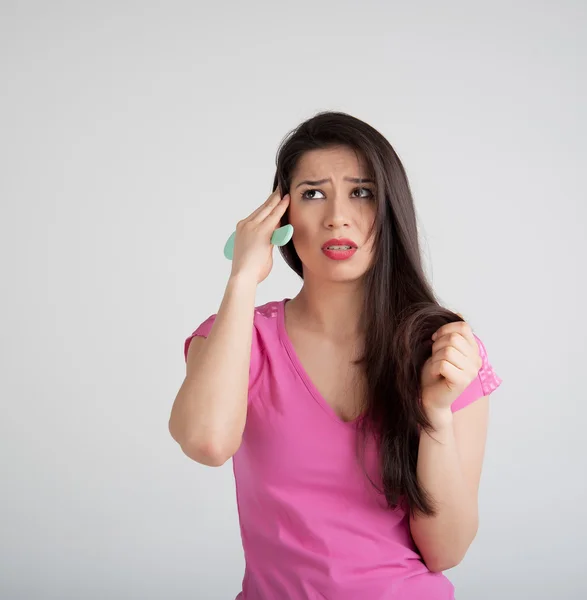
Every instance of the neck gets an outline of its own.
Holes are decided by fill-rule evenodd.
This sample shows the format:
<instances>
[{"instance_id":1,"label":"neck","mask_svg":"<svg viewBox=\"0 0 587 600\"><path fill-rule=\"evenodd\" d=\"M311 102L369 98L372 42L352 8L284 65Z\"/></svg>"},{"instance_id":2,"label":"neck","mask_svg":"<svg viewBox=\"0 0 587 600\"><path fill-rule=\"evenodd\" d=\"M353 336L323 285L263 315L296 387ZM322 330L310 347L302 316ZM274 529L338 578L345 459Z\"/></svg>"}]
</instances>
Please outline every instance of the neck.
<instances>
[{"instance_id":1,"label":"neck","mask_svg":"<svg viewBox=\"0 0 587 600\"><path fill-rule=\"evenodd\" d=\"M289 302L300 320L311 329L319 331L328 337L342 339L359 337L359 319L363 309L363 299L364 295L362 281L350 282L317 281L305 276L303 286L298 295Z\"/></svg>"}]
</instances>

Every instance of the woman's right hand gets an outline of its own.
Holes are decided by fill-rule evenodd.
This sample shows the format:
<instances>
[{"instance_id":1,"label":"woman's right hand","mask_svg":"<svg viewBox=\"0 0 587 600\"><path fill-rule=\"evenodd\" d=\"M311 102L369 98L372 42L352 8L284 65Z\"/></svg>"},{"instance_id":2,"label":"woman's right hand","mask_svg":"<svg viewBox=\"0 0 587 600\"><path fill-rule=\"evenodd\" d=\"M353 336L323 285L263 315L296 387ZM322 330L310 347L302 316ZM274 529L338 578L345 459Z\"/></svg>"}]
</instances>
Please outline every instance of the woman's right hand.
<instances>
[{"instance_id":1,"label":"woman's right hand","mask_svg":"<svg viewBox=\"0 0 587 600\"><path fill-rule=\"evenodd\" d=\"M269 274L273 265L273 245L270 240L289 204L290 197L288 193L282 200L279 186L263 204L247 217L237 223L233 254L231 276L244 274L255 279L257 284L263 281Z\"/></svg>"}]
</instances>

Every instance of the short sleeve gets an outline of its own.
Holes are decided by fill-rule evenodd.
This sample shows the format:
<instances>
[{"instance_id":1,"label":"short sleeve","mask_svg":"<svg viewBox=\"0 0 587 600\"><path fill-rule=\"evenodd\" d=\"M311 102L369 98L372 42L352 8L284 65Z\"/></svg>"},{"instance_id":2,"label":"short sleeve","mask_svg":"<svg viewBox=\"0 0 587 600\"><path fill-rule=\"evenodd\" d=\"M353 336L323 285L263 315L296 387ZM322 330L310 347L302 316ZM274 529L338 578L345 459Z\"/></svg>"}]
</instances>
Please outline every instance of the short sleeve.
<instances>
[{"instance_id":1,"label":"short sleeve","mask_svg":"<svg viewBox=\"0 0 587 600\"><path fill-rule=\"evenodd\" d=\"M209 317L199 325L193 333L185 340L184 345L184 359L187 363L187 358L189 346L192 340L195 336L208 337L215 319L216 314Z\"/></svg>"},{"instance_id":2,"label":"short sleeve","mask_svg":"<svg viewBox=\"0 0 587 600\"><path fill-rule=\"evenodd\" d=\"M453 413L469 405L479 398L490 394L501 385L502 379L498 376L490 362L488 356L485 346L481 340L474 334L474 336L477 342L482 363L477 376L453 403L451 409Z\"/></svg>"},{"instance_id":3,"label":"short sleeve","mask_svg":"<svg viewBox=\"0 0 587 600\"><path fill-rule=\"evenodd\" d=\"M263 355L258 331L255 324L253 326L251 350L249 377L249 392L259 378L262 366L262 359ZM217 315L213 314L204 321L185 339L184 346L184 360L187 364L187 358L189 346L192 340L195 336L208 337Z\"/></svg>"}]
</instances>

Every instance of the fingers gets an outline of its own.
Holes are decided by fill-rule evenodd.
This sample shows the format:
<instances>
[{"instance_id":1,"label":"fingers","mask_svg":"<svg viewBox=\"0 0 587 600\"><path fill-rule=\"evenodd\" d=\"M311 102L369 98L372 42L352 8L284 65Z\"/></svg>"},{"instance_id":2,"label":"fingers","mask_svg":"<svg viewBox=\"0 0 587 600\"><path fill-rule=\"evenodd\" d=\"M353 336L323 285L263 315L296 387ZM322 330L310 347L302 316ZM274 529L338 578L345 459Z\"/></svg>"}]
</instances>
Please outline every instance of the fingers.
<instances>
[{"instance_id":1,"label":"fingers","mask_svg":"<svg viewBox=\"0 0 587 600\"><path fill-rule=\"evenodd\" d=\"M279 186L268 198L265 202L255 209L248 217L243 220L246 221L257 221L257 218L260 212L264 210L268 206L277 202L278 202L281 196Z\"/></svg>"},{"instance_id":2,"label":"fingers","mask_svg":"<svg viewBox=\"0 0 587 600\"><path fill-rule=\"evenodd\" d=\"M290 197L288 193L272 210L267 216L263 222L263 226L268 228L272 231L276 228L280 221L282 217L286 211L289 204Z\"/></svg>"},{"instance_id":3,"label":"fingers","mask_svg":"<svg viewBox=\"0 0 587 600\"><path fill-rule=\"evenodd\" d=\"M251 222L258 224L262 223L280 203L281 199L280 192L276 190L271 196L268 201L261 206L256 213L251 219Z\"/></svg>"}]
</instances>

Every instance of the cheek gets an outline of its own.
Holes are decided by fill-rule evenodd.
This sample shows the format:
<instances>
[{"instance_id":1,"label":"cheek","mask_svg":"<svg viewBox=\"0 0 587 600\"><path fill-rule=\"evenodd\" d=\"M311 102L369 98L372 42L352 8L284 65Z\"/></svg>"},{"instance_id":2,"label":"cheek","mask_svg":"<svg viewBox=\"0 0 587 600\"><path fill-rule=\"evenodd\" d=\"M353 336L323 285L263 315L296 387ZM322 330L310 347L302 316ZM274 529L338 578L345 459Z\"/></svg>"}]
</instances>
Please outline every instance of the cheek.
<instances>
[{"instance_id":1,"label":"cheek","mask_svg":"<svg viewBox=\"0 0 587 600\"><path fill-rule=\"evenodd\" d=\"M363 250L363 254L367 262L370 264L373 259L375 254L375 248L374 243L375 241L374 236L374 232L370 237L365 239ZM368 227L365 231L365 235L367 236L369 232Z\"/></svg>"},{"instance_id":2,"label":"cheek","mask_svg":"<svg viewBox=\"0 0 587 600\"><path fill-rule=\"evenodd\" d=\"M310 243L311 237L312 237L308 227L298 221L298 222L292 224L294 228L293 241L297 249L303 252L304 248L308 247Z\"/></svg>"},{"instance_id":3,"label":"cheek","mask_svg":"<svg viewBox=\"0 0 587 600\"><path fill-rule=\"evenodd\" d=\"M375 224L376 216L373 212L366 217L363 223L363 231L365 236L369 236L366 240L366 245L372 248L374 243L375 235Z\"/></svg>"},{"instance_id":4,"label":"cheek","mask_svg":"<svg viewBox=\"0 0 587 600\"><path fill-rule=\"evenodd\" d=\"M311 223L296 211L292 210L289 214L289 223L294 227L293 240L295 245L301 247L307 245L312 237L311 228Z\"/></svg>"}]
</instances>

